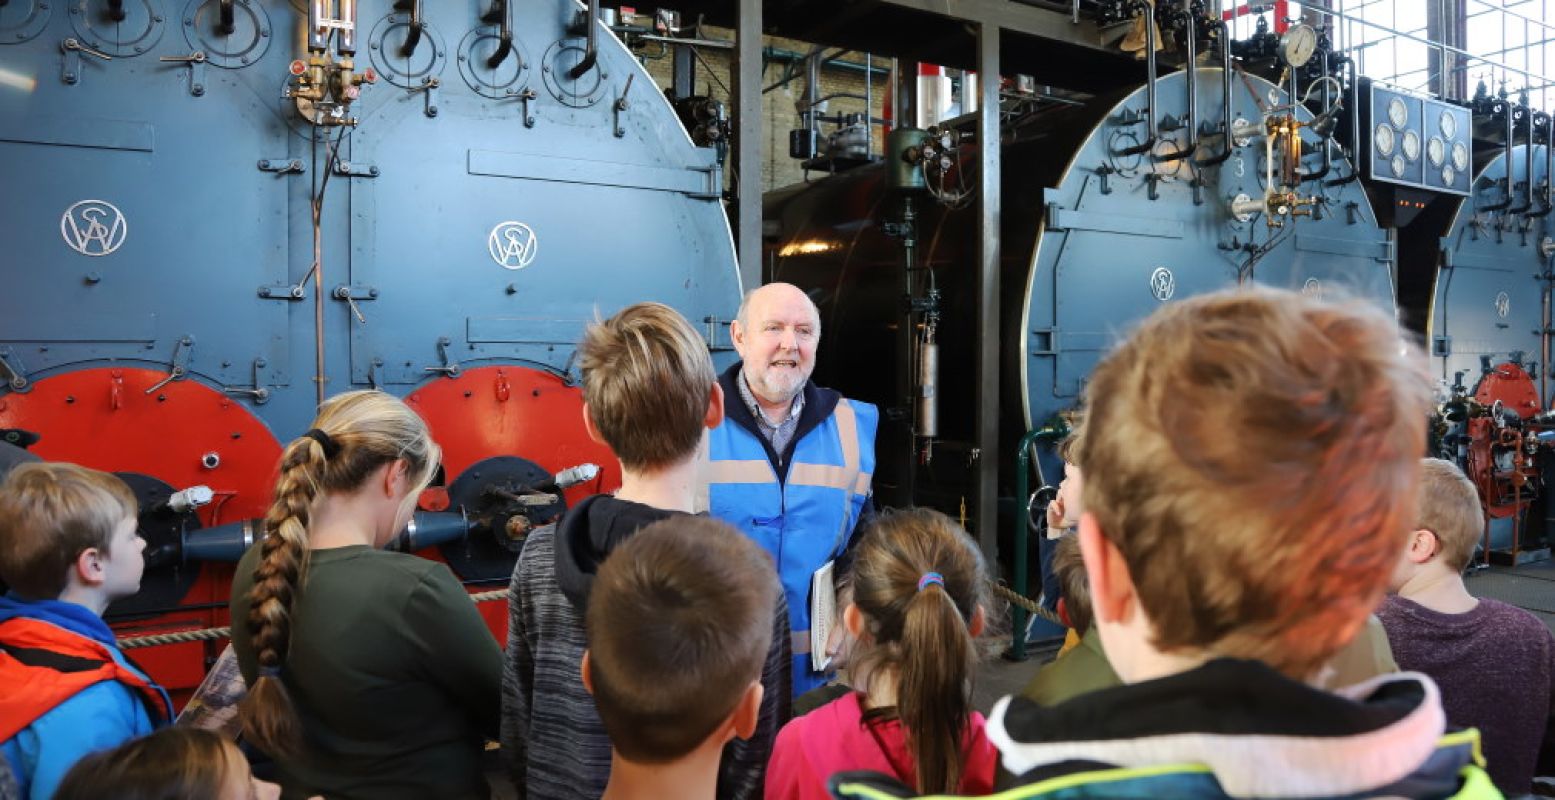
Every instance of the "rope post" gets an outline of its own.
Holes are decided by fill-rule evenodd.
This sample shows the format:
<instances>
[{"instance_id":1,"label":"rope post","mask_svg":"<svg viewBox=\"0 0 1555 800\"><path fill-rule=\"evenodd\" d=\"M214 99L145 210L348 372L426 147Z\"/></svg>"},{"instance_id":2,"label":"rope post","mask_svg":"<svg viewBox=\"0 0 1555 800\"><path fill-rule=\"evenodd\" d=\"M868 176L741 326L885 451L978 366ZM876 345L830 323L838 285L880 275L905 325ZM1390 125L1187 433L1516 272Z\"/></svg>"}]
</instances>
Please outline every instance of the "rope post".
<instances>
[{"instance_id":1,"label":"rope post","mask_svg":"<svg viewBox=\"0 0 1555 800\"><path fill-rule=\"evenodd\" d=\"M1028 432L1021 438L1016 459L1016 498L1019 516L1014 534L1014 592L1023 598L1027 595L1029 579L1027 564L1029 556L1030 520L1029 479L1032 445L1041 440L1055 440L1068 433L1066 425L1050 425ZM1005 655L1008 660L1023 661L1028 657L1026 636L1027 610L1019 604L1012 604L1012 643ZM1042 577L1039 573L1039 585Z\"/></svg>"}]
</instances>

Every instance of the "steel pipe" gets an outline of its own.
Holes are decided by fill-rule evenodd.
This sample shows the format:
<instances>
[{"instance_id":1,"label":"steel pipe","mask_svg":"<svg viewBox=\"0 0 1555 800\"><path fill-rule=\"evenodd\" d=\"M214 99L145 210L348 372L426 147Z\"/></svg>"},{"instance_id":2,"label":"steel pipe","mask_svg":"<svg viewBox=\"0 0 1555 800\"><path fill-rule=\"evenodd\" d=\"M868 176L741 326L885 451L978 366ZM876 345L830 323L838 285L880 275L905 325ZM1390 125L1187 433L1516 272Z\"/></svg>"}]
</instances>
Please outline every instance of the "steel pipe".
<instances>
[{"instance_id":1,"label":"steel pipe","mask_svg":"<svg viewBox=\"0 0 1555 800\"><path fill-rule=\"evenodd\" d=\"M1157 59L1156 55L1157 39L1153 3L1139 3L1145 19L1147 80L1146 85L1146 118L1148 135L1146 141L1134 146L1118 151L1119 156L1128 156L1151 152L1159 138L1159 127L1156 108Z\"/></svg>"},{"instance_id":2,"label":"steel pipe","mask_svg":"<svg viewBox=\"0 0 1555 800\"><path fill-rule=\"evenodd\" d=\"M581 77L594 67L598 57L597 38L597 33L599 9L599 0L589 0L584 23L586 27L586 49L584 57L579 63L569 70L568 75L571 79L575 80Z\"/></svg>"}]
</instances>

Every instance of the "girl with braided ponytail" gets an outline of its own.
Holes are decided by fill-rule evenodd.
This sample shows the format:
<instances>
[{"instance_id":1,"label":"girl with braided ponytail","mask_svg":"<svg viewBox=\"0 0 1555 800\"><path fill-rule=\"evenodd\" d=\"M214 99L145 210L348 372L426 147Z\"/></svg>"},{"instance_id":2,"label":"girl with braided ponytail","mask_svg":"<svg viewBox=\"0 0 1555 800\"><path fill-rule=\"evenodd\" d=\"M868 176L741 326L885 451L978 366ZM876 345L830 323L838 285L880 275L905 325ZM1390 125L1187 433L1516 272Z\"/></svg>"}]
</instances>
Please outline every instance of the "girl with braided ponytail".
<instances>
[{"instance_id":1,"label":"girl with braided ponytail","mask_svg":"<svg viewBox=\"0 0 1555 800\"><path fill-rule=\"evenodd\" d=\"M765 794L768 800L827 800L826 780L838 771L867 770L889 774L922 794L986 795L992 791L997 753L984 734L985 718L971 708L971 678L977 655L976 637L984 630L986 573L982 557L968 535L946 516L930 509L912 509L882 516L866 533L857 547L852 574L853 600L842 612L843 623L858 642L851 657L855 691L790 722L779 734L767 772Z\"/></svg>"},{"instance_id":2,"label":"girl with braided ponytail","mask_svg":"<svg viewBox=\"0 0 1555 800\"><path fill-rule=\"evenodd\" d=\"M245 740L275 759L286 797L320 794L333 798L487 797L481 766L482 738L497 732L502 653L461 585L444 564L382 550L407 526L420 492L429 484L441 457L423 421L399 400L378 391L356 391L333 397L322 406L311 430L285 447L273 503L264 519L265 538L246 553L236 570L231 607L234 648L249 691L240 708Z\"/></svg>"}]
</instances>

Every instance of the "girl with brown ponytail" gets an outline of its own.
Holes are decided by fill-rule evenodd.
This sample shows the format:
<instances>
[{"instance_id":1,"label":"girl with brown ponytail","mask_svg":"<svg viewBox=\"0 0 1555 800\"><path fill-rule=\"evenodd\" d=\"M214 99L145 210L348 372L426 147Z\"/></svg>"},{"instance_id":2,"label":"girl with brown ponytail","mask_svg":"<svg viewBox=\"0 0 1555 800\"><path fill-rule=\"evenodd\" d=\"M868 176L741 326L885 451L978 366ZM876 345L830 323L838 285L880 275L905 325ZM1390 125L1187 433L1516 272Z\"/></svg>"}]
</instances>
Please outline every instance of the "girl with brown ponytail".
<instances>
[{"instance_id":1,"label":"girl with brown ponytail","mask_svg":"<svg viewBox=\"0 0 1555 800\"><path fill-rule=\"evenodd\" d=\"M997 753L984 734L984 717L971 708L970 682L985 617L985 567L970 537L945 515L928 509L912 509L884 516L868 530L857 547L852 575L853 600L842 612L843 623L858 642L852 656L855 691L790 722L778 735L766 777L765 796L770 800L827 799L826 779L840 771L868 770L890 774L923 794L985 795L992 791Z\"/></svg>"},{"instance_id":2,"label":"girl with brown ponytail","mask_svg":"<svg viewBox=\"0 0 1555 800\"><path fill-rule=\"evenodd\" d=\"M236 571L231 606L234 648L249 691L240 708L245 740L275 759L286 797L320 794L333 798L487 797L480 763L484 737L496 734L500 704L501 651L459 582L444 564L381 550L404 529L441 456L423 421L399 400L375 390L341 394L325 402L310 431L289 443L283 454L273 503L264 520L265 538L247 551Z\"/></svg>"}]
</instances>

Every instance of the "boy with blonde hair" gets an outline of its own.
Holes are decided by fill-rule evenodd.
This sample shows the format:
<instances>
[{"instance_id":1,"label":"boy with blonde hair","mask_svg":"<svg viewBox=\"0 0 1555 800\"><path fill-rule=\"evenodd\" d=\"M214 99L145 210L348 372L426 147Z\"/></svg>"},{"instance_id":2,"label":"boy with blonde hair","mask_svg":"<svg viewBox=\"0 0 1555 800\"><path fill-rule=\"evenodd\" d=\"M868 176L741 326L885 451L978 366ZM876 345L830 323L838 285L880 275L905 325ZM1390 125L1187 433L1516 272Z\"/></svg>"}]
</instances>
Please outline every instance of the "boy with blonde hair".
<instances>
[{"instance_id":1,"label":"boy with blonde hair","mask_svg":"<svg viewBox=\"0 0 1555 800\"><path fill-rule=\"evenodd\" d=\"M698 800L714 799L720 755L727 741L750 738L756 730L764 691L760 678L771 644L768 631L782 589L768 557L757 545L726 524L703 517L677 517L650 524L617 548L601 568L589 600L587 623L589 648L582 660L582 681L592 694L612 746L612 765L603 800L671 797Z\"/></svg>"},{"instance_id":2,"label":"boy with blonde hair","mask_svg":"<svg viewBox=\"0 0 1555 800\"><path fill-rule=\"evenodd\" d=\"M16 466L0 485L0 576L11 589L0 601L0 718L0 755L13 769L21 798L47 800L70 767L84 755L151 732L171 717L171 705L165 692L126 659L101 616L112 601L137 593L144 566L135 499L123 482L107 473L63 463L29 463Z\"/></svg>"},{"instance_id":3,"label":"boy with blonde hair","mask_svg":"<svg viewBox=\"0 0 1555 800\"><path fill-rule=\"evenodd\" d=\"M644 526L667 519L683 519L692 513L698 489L698 455L705 451L708 432L723 420L723 398L705 342L690 323L674 310L660 303L640 303L588 328L578 350L583 377L584 423L590 437L610 447L621 463L623 481L617 494L590 497L568 510L557 524L531 532L515 567L510 588L509 636L503 680L502 751L518 795L556 800L596 800L605 789L612 770L611 742L578 671L586 645L584 621L590 595L605 558ZM718 798L758 796L774 738L788 715L790 688L788 609L781 601L764 628L771 644L761 675L764 697L754 732L726 745L718 776Z\"/></svg>"},{"instance_id":4,"label":"boy with blonde hair","mask_svg":"<svg viewBox=\"0 0 1555 800\"><path fill-rule=\"evenodd\" d=\"M1530 793L1541 741L1549 736L1555 697L1555 638L1544 624L1525 610L1491 599L1478 599L1469 594L1462 577L1484 530L1484 519L1476 487L1454 464L1440 459L1424 459L1417 517L1389 586L1393 593L1378 609L1401 667L1427 674L1438 683L1447 717L1454 725L1477 727L1483 738L1488 772L1500 790L1511 796Z\"/></svg>"},{"instance_id":5,"label":"boy with blonde hair","mask_svg":"<svg viewBox=\"0 0 1555 800\"><path fill-rule=\"evenodd\" d=\"M1444 795L1454 791L1471 758L1472 739L1441 739L1446 724L1433 682L1419 675L1382 676L1331 695L1307 683L1360 628L1381 596L1415 508L1418 466L1430 396L1426 377L1389 316L1363 302L1331 303L1285 291L1249 287L1198 297L1163 307L1099 365L1092 376L1079 460L1086 468L1079 533L1095 625L1110 662L1125 683L1045 709L1020 696L997 704L988 732L1022 789L1002 797L1138 796L1213 797Z\"/></svg>"}]
</instances>

